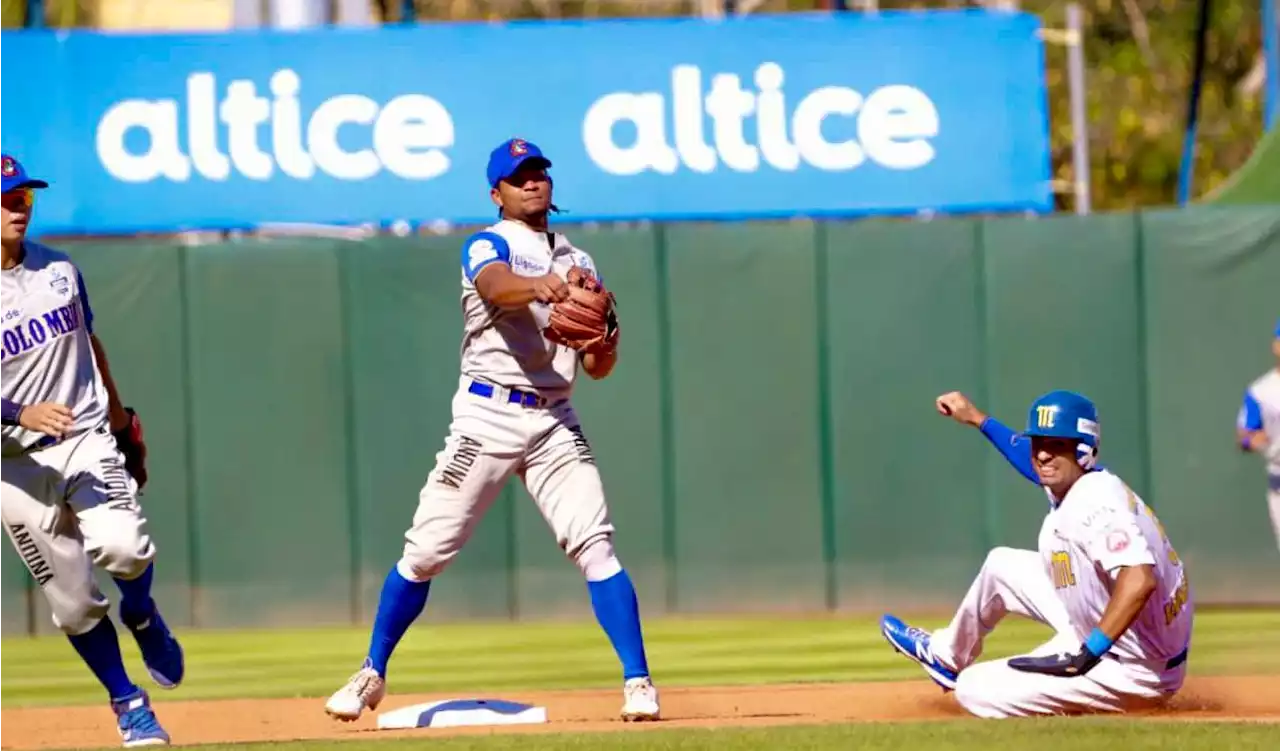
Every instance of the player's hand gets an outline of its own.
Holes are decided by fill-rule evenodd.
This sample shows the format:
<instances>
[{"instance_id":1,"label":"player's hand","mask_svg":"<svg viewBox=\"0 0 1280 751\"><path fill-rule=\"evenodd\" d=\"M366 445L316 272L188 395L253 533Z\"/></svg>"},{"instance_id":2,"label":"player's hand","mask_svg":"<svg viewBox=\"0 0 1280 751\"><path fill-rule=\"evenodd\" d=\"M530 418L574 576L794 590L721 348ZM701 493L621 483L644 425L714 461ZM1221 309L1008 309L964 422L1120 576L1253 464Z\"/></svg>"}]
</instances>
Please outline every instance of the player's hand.
<instances>
[{"instance_id":1,"label":"player's hand","mask_svg":"<svg viewBox=\"0 0 1280 751\"><path fill-rule=\"evenodd\" d=\"M26 429L46 434L60 439L66 431L70 429L73 423L73 413L67 406L51 402L44 402L24 407L21 411L19 417L19 424Z\"/></svg>"},{"instance_id":2,"label":"player's hand","mask_svg":"<svg viewBox=\"0 0 1280 751\"><path fill-rule=\"evenodd\" d=\"M555 273L549 273L543 276L535 278L533 282L533 287L536 299L545 303L555 303L568 299L570 292L568 284Z\"/></svg>"},{"instance_id":3,"label":"player's hand","mask_svg":"<svg viewBox=\"0 0 1280 751\"><path fill-rule=\"evenodd\" d=\"M980 427L986 418L986 414L977 409L964 394L954 391L939 396L935 401L936 408L940 414L951 417L960 423Z\"/></svg>"},{"instance_id":4,"label":"player's hand","mask_svg":"<svg viewBox=\"0 0 1280 751\"><path fill-rule=\"evenodd\" d=\"M1039 657L1019 657L1010 659L1008 663L1010 667L1025 672L1039 673L1059 677L1073 677L1087 674L1101 659L1100 655L1095 655L1083 644L1079 651L1073 654L1058 654Z\"/></svg>"},{"instance_id":5,"label":"player's hand","mask_svg":"<svg viewBox=\"0 0 1280 751\"><path fill-rule=\"evenodd\" d=\"M1241 447L1243 450L1257 453L1263 453L1268 447L1269 441L1265 432L1261 430L1255 431L1241 431Z\"/></svg>"}]
</instances>

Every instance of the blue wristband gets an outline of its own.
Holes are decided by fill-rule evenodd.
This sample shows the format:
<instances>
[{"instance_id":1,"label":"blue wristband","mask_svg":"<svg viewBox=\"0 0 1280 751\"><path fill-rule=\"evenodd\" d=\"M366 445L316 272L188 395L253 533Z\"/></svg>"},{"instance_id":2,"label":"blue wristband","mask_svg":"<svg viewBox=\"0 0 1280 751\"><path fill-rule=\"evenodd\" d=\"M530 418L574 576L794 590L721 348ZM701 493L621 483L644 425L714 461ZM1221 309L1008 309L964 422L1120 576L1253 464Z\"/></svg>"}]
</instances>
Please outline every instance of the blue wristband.
<instances>
[{"instance_id":1,"label":"blue wristband","mask_svg":"<svg viewBox=\"0 0 1280 751\"><path fill-rule=\"evenodd\" d=\"M1096 626L1085 640L1084 645L1087 650L1095 656L1102 656L1110 649L1114 641L1098 628Z\"/></svg>"},{"instance_id":2,"label":"blue wristband","mask_svg":"<svg viewBox=\"0 0 1280 751\"><path fill-rule=\"evenodd\" d=\"M3 425L19 425L19 416L24 405L12 401L7 399L3 399L2 413Z\"/></svg>"}]
</instances>

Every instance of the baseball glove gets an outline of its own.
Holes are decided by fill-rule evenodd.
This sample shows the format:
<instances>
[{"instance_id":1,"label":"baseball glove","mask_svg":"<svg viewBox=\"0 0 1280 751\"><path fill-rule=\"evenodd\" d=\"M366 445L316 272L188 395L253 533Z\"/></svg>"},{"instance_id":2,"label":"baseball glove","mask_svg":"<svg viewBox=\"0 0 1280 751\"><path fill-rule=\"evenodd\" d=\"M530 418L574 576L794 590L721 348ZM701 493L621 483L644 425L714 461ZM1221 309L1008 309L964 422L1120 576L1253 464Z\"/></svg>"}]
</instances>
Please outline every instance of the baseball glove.
<instances>
[{"instance_id":1,"label":"baseball glove","mask_svg":"<svg viewBox=\"0 0 1280 751\"><path fill-rule=\"evenodd\" d=\"M143 436L141 423L136 411L126 406L125 410L129 417L129 422L125 427L113 432L118 447L124 456L126 469L136 482L140 491L145 486L148 476L146 468L146 459L147 451Z\"/></svg>"},{"instance_id":2,"label":"baseball glove","mask_svg":"<svg viewBox=\"0 0 1280 751\"><path fill-rule=\"evenodd\" d=\"M586 353L601 353L610 351L617 347L619 335L615 296L590 271L575 265L565 274L570 293L569 298L554 305L544 335L550 341Z\"/></svg>"}]
</instances>

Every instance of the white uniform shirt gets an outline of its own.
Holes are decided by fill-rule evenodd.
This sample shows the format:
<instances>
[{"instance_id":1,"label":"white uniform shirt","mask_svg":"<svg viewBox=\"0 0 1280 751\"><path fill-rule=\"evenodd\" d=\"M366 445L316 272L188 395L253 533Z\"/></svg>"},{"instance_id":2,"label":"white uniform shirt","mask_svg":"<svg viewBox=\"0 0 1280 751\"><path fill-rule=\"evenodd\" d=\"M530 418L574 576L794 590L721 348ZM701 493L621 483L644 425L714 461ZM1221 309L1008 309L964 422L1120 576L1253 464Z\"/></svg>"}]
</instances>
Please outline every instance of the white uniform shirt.
<instances>
[{"instance_id":1,"label":"white uniform shirt","mask_svg":"<svg viewBox=\"0 0 1280 751\"><path fill-rule=\"evenodd\" d=\"M1262 453L1267 462L1267 471L1271 477L1280 479L1280 369L1272 369L1251 383L1246 390L1237 421L1238 426L1250 430L1264 430L1269 443Z\"/></svg>"},{"instance_id":2,"label":"white uniform shirt","mask_svg":"<svg viewBox=\"0 0 1280 751\"><path fill-rule=\"evenodd\" d=\"M518 222L503 220L467 238L461 249L462 287L461 303L464 319L464 332L461 348L461 370L465 376L507 387L528 388L549 394L567 394L575 381L579 360L576 350L552 343L543 336L551 310L549 305L536 301L518 309L503 309L485 302L475 289L474 280L479 272L491 263L507 263L515 274L528 277L542 276L553 270L563 279L572 265L580 266L598 275L593 259L584 251L573 246L563 234L535 231Z\"/></svg>"},{"instance_id":3,"label":"white uniform shirt","mask_svg":"<svg viewBox=\"0 0 1280 751\"><path fill-rule=\"evenodd\" d=\"M26 406L49 401L67 405L73 412L72 435L93 429L107 422L108 396L95 361L89 336L92 332L92 314L80 271L65 253L26 240L23 259L17 266L2 272L3 324L0 376L3 397ZM5 424L2 431L4 456L12 456L48 438L44 434Z\"/></svg>"},{"instance_id":4,"label":"white uniform shirt","mask_svg":"<svg viewBox=\"0 0 1280 751\"><path fill-rule=\"evenodd\" d=\"M1118 657L1139 660L1166 661L1182 652L1190 644L1193 604L1185 569L1154 513L1120 478L1106 470L1089 471L1072 486L1064 501L1051 509L1042 526L1038 546L1047 572L1082 642L1099 623L1110 601L1110 593L1122 566L1153 564L1158 586L1133 624L1115 643L1110 652Z\"/></svg>"}]
</instances>

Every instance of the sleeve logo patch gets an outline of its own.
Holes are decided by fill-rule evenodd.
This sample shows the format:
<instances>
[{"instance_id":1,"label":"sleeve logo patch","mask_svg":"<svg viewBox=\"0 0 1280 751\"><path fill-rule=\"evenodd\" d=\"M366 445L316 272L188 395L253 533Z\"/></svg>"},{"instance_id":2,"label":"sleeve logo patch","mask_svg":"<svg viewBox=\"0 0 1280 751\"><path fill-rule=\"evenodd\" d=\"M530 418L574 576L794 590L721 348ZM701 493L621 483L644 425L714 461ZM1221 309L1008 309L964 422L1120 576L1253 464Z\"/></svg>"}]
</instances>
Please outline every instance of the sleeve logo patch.
<instances>
[{"instance_id":1,"label":"sleeve logo patch","mask_svg":"<svg viewBox=\"0 0 1280 751\"><path fill-rule=\"evenodd\" d=\"M1106 543L1107 549L1112 553L1119 553L1127 549L1131 542L1129 534L1123 530L1114 530L1107 534Z\"/></svg>"},{"instance_id":2,"label":"sleeve logo patch","mask_svg":"<svg viewBox=\"0 0 1280 751\"><path fill-rule=\"evenodd\" d=\"M468 264L473 271L480 265L498 257L498 252L491 241L487 239L478 239L471 244L468 249Z\"/></svg>"}]
</instances>

